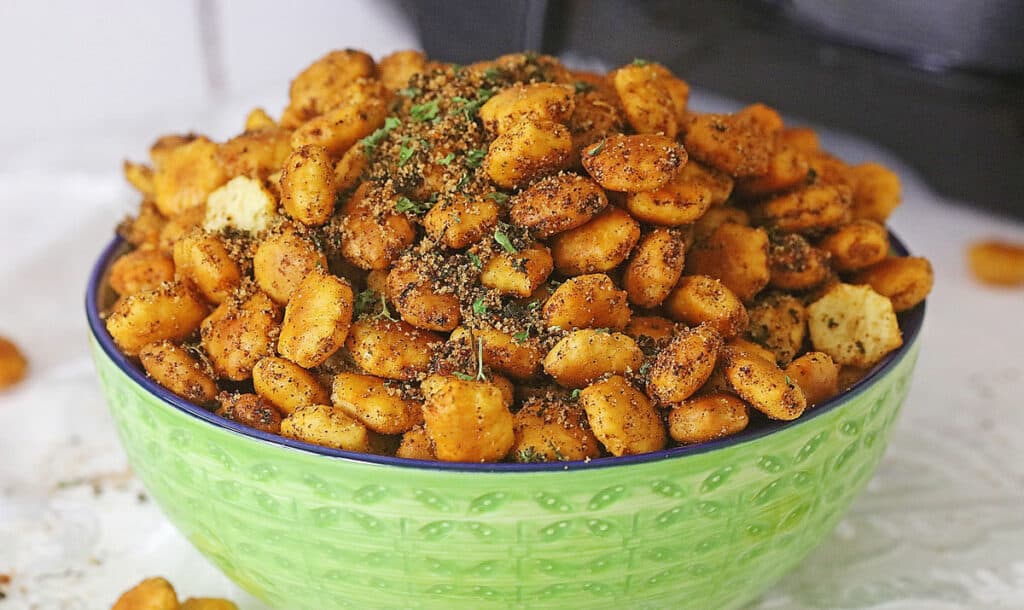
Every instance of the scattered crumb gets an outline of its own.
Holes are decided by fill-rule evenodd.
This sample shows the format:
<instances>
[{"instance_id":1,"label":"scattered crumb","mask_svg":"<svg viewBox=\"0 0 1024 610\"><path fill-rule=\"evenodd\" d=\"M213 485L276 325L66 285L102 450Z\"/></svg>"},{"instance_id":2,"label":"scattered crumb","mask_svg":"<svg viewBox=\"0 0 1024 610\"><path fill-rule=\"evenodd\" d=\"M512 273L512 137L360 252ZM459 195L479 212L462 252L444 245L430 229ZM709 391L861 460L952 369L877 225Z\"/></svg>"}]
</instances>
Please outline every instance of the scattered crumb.
<instances>
[{"instance_id":1,"label":"scattered crumb","mask_svg":"<svg viewBox=\"0 0 1024 610\"><path fill-rule=\"evenodd\" d=\"M235 604L225 599L217 598L190 598L180 603L177 593L171 583L161 577L145 578L131 589L122 594L114 604L111 610L136 610L146 608L180 608L184 610L239 610Z\"/></svg>"},{"instance_id":2,"label":"scattered crumb","mask_svg":"<svg viewBox=\"0 0 1024 610\"><path fill-rule=\"evenodd\" d=\"M27 360L17 345L8 339L0 336L0 392L15 385L25 377L28 366Z\"/></svg>"},{"instance_id":3,"label":"scattered crumb","mask_svg":"<svg viewBox=\"0 0 1024 610\"><path fill-rule=\"evenodd\" d=\"M973 242L969 247L967 253L969 267L975 279L986 284L1002 286L1024 286L1024 244L995 240L987 240Z\"/></svg>"},{"instance_id":4,"label":"scattered crumb","mask_svg":"<svg viewBox=\"0 0 1024 610\"><path fill-rule=\"evenodd\" d=\"M132 469L126 469L122 471L100 473L93 475L60 480L55 485L56 489L60 490L73 488L81 486L89 486L95 496L99 496L109 487L118 490L124 490L133 480L134 475Z\"/></svg>"}]
</instances>

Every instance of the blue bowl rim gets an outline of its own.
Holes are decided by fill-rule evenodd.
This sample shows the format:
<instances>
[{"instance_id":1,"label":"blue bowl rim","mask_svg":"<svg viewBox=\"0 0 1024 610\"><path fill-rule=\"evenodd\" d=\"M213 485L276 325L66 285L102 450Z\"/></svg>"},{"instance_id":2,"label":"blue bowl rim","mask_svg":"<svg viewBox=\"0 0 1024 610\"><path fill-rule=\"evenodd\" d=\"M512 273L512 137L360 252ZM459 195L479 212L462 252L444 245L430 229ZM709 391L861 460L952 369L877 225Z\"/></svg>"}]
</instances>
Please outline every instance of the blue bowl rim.
<instances>
[{"instance_id":1,"label":"blue bowl rim","mask_svg":"<svg viewBox=\"0 0 1024 610\"><path fill-rule=\"evenodd\" d=\"M477 463L418 460L340 450L307 443L257 430L225 418L175 395L152 380L126 356L117 349L100 315L98 299L102 281L113 258L127 242L117 236L106 246L91 272L85 296L85 305L90 330L104 352L131 380L159 399L180 411L213 425L253 440L338 460L368 464L438 471L481 472L559 472L597 469L642 464L700 454L751 442L776 432L796 427L841 407L865 391L899 364L917 341L923 323L925 303L899 315L904 341L902 346L888 355L847 391L809 410L799 418L790 422L771 421L729 437L694 445L680 446L643 454L577 461L527 463ZM901 256L908 256L908 250L896 236L889 233L893 252Z\"/></svg>"}]
</instances>

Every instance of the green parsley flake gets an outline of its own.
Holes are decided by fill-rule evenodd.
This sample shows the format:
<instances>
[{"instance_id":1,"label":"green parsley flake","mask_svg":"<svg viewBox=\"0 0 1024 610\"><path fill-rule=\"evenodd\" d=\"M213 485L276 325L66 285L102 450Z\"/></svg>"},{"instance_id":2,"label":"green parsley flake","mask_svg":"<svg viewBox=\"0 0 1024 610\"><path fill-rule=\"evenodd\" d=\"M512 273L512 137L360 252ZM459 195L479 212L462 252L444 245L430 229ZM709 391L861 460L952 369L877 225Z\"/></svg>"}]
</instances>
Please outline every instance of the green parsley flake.
<instances>
[{"instance_id":1,"label":"green parsley flake","mask_svg":"<svg viewBox=\"0 0 1024 610\"><path fill-rule=\"evenodd\" d=\"M402 144L400 148L398 162L399 166L405 165L412 157L415 152L415 148L412 147L405 144Z\"/></svg>"},{"instance_id":2,"label":"green parsley flake","mask_svg":"<svg viewBox=\"0 0 1024 610\"><path fill-rule=\"evenodd\" d=\"M475 314L483 316L487 314L487 308L483 301L482 297L475 300L472 305L472 309Z\"/></svg>"},{"instance_id":3,"label":"green parsley flake","mask_svg":"<svg viewBox=\"0 0 1024 610\"><path fill-rule=\"evenodd\" d=\"M437 162L443 165L449 165L455 158L455 153L449 153Z\"/></svg>"},{"instance_id":4,"label":"green parsley flake","mask_svg":"<svg viewBox=\"0 0 1024 610\"><path fill-rule=\"evenodd\" d=\"M479 88L475 99L470 99L460 96L453 96L452 101L459 106L458 111L462 113L467 120L473 120L477 115L480 109L489 99L495 95L497 89Z\"/></svg>"},{"instance_id":5,"label":"green parsley flake","mask_svg":"<svg viewBox=\"0 0 1024 610\"><path fill-rule=\"evenodd\" d=\"M380 294L380 298L381 310L377 317L382 317L392 321L396 321L394 317L391 314L387 306L387 303L384 294Z\"/></svg>"},{"instance_id":6,"label":"green parsley flake","mask_svg":"<svg viewBox=\"0 0 1024 610\"><path fill-rule=\"evenodd\" d=\"M570 397L570 399L575 401L579 399L581 393L581 389L575 389L571 392Z\"/></svg>"},{"instance_id":7,"label":"green parsley flake","mask_svg":"<svg viewBox=\"0 0 1024 610\"><path fill-rule=\"evenodd\" d=\"M495 191L486 195L486 197L491 199L497 203L502 204L506 203L510 197L506 194L501 192Z\"/></svg>"},{"instance_id":8,"label":"green parsley flake","mask_svg":"<svg viewBox=\"0 0 1024 610\"><path fill-rule=\"evenodd\" d=\"M421 104L415 105L410 108L410 116L414 121L421 122L432 120L438 117L439 111L438 101L437 100Z\"/></svg>"},{"instance_id":9,"label":"green parsley flake","mask_svg":"<svg viewBox=\"0 0 1024 610\"><path fill-rule=\"evenodd\" d=\"M602 139L602 141L598 145L591 149L587 151L587 155L591 157L596 156L603 148L605 144L606 140Z\"/></svg>"},{"instance_id":10,"label":"green parsley flake","mask_svg":"<svg viewBox=\"0 0 1024 610\"><path fill-rule=\"evenodd\" d=\"M354 305L355 312L357 316L371 312L378 301L377 294L370 288L359 293L356 297Z\"/></svg>"},{"instance_id":11,"label":"green parsley flake","mask_svg":"<svg viewBox=\"0 0 1024 610\"><path fill-rule=\"evenodd\" d=\"M517 253L518 251L514 246L508 236L499 228L495 230L493 237L495 241L507 252L511 254Z\"/></svg>"},{"instance_id":12,"label":"green parsley flake","mask_svg":"<svg viewBox=\"0 0 1024 610\"><path fill-rule=\"evenodd\" d=\"M456 371L451 374L459 379L465 381L474 381L474 376L458 371Z\"/></svg>"},{"instance_id":13,"label":"green parsley flake","mask_svg":"<svg viewBox=\"0 0 1024 610\"><path fill-rule=\"evenodd\" d=\"M430 209L430 207L427 203L414 201L404 196L400 196L395 204L395 210L401 213L420 214L424 213Z\"/></svg>"},{"instance_id":14,"label":"green parsley flake","mask_svg":"<svg viewBox=\"0 0 1024 610\"><path fill-rule=\"evenodd\" d=\"M361 292L355 297L354 308L356 316L371 315L377 318L385 318L393 321L395 320L388 308L384 294L378 294L370 288ZM380 310L374 312L379 304Z\"/></svg>"},{"instance_id":15,"label":"green parsley flake","mask_svg":"<svg viewBox=\"0 0 1024 610\"><path fill-rule=\"evenodd\" d=\"M512 335L513 340L518 343L522 343L526 341L529 337L529 331L521 331L516 333Z\"/></svg>"},{"instance_id":16,"label":"green parsley flake","mask_svg":"<svg viewBox=\"0 0 1024 610\"><path fill-rule=\"evenodd\" d=\"M474 149L467 151L465 156L466 160L466 166L469 168L475 168L479 167L487 153L487 149Z\"/></svg>"},{"instance_id":17,"label":"green parsley flake","mask_svg":"<svg viewBox=\"0 0 1024 610\"><path fill-rule=\"evenodd\" d=\"M640 58L635 58L632 63L633 65L638 66L645 66L651 63L647 60Z\"/></svg>"},{"instance_id":18,"label":"green parsley flake","mask_svg":"<svg viewBox=\"0 0 1024 610\"><path fill-rule=\"evenodd\" d=\"M368 156L373 154L374 149L386 136L388 132L396 128L401 124L400 120L394 117L387 117L383 126L361 140L365 152Z\"/></svg>"},{"instance_id":19,"label":"green parsley flake","mask_svg":"<svg viewBox=\"0 0 1024 610\"><path fill-rule=\"evenodd\" d=\"M543 453L538 453L531 445L517 451L515 458L518 463L530 463L547 462L546 458Z\"/></svg>"},{"instance_id":20,"label":"green parsley flake","mask_svg":"<svg viewBox=\"0 0 1024 610\"><path fill-rule=\"evenodd\" d=\"M397 91L397 95L408 98L412 98L422 93L422 89L415 87L407 87Z\"/></svg>"},{"instance_id":21,"label":"green parsley flake","mask_svg":"<svg viewBox=\"0 0 1024 610\"><path fill-rule=\"evenodd\" d=\"M467 256L472 264L478 269L482 269L482 262L478 255L472 252L467 252Z\"/></svg>"}]
</instances>

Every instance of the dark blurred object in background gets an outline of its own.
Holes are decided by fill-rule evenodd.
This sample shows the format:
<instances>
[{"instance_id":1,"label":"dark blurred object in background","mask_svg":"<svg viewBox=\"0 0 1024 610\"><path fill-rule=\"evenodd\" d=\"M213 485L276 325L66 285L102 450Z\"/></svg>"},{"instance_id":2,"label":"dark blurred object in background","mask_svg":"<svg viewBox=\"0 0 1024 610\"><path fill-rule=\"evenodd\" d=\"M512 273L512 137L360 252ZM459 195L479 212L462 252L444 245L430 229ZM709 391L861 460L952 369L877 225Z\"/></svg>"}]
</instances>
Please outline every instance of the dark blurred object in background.
<instances>
[{"instance_id":1,"label":"dark blurred object in background","mask_svg":"<svg viewBox=\"0 0 1024 610\"><path fill-rule=\"evenodd\" d=\"M1024 2L1017 0L700 0L685 2L665 0L526 0L499 2L464 0L408 0L403 3L416 22L425 51L432 57L463 63L524 49L597 58L613 66L641 57L661 62L694 85L742 101L762 101L787 113L859 135L888 147L916 168L938 192L960 200L1024 217Z\"/></svg>"}]
</instances>

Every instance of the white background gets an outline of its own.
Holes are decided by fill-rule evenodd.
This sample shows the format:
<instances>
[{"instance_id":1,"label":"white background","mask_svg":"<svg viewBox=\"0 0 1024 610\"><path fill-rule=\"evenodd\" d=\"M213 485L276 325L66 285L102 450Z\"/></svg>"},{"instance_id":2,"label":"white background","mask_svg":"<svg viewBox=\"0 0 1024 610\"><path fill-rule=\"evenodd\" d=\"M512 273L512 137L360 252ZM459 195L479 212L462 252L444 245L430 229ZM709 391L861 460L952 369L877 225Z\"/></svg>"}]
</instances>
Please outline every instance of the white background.
<instances>
[{"instance_id":1,"label":"white background","mask_svg":"<svg viewBox=\"0 0 1024 610\"><path fill-rule=\"evenodd\" d=\"M227 99L244 99L252 105L264 105L276 116L286 102L288 81L312 60L337 47L361 48L379 57L394 50L417 47L416 35L402 14L388 0L366 1L181 0L160 2L153 0L3 0L0 4L0 60L3 88L0 117L0 148L10 151L45 140L57 147L89 148L76 140L98 137L116 127L139 126L137 142L126 152L141 157L158 131L211 130L201 111ZM90 169L110 168L111 158L91 159ZM55 150L53 160L62 160L67 156ZM227 131L210 135L224 137L230 135Z\"/></svg>"},{"instance_id":2,"label":"white background","mask_svg":"<svg viewBox=\"0 0 1024 610\"><path fill-rule=\"evenodd\" d=\"M417 45L410 26L384 2L156 1L20 2L0 1L0 111L0 334L15 338L32 360L31 376L18 389L0 396L0 573L13 575L2 610L107 609L120 592L147 575L166 574L184 595L229 595L247 610L262 609L214 570L168 525L152 502L139 502L140 487L127 468L97 385L88 352L81 302L87 270L119 219L138 202L119 174L123 157L142 159L150 142L161 133L197 130L222 140L240 129L245 110L263 104L275 115L285 103L288 80L303 66L334 47L361 47L377 55ZM829 541L756 606L763 609L831 608L905 610L1024 609L1024 292L982 288L971 281L962 262L967 242L990 234L1024 241L1024 225L944 202L897 160L869 144L838 134L824 133L825 144L849 161L879 160L900 171L906 199L891 224L915 251L932 258L938 281L929 306L918 373L891 448L876 478ZM700 110L735 107L696 90L693 105Z\"/></svg>"}]
</instances>

